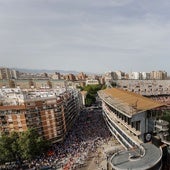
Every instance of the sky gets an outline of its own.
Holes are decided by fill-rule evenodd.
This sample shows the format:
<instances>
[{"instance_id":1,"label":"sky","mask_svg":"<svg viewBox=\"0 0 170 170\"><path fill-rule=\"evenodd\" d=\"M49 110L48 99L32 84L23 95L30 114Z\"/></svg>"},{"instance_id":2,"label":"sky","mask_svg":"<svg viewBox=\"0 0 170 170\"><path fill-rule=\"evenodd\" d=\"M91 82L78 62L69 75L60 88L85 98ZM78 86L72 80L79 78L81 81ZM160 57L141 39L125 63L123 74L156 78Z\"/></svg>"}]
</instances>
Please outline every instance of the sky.
<instances>
[{"instance_id":1,"label":"sky","mask_svg":"<svg viewBox=\"0 0 170 170\"><path fill-rule=\"evenodd\" d=\"M109 71L121 70L126 72L137 71L144 72L149 72L153 70L164 70L170 73L170 1L154 0L66 0L0 0L0 66L12 68L47 69L84 71L86 72L103 73Z\"/></svg>"}]
</instances>

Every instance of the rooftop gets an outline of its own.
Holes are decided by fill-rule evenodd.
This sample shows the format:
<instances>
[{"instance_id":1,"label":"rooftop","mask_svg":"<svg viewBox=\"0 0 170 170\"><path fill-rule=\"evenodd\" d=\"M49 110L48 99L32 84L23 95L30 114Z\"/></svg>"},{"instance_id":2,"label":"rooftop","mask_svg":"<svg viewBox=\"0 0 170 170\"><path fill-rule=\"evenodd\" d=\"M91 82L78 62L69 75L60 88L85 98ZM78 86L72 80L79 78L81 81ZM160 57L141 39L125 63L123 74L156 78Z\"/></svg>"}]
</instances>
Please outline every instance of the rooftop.
<instances>
[{"instance_id":1,"label":"rooftop","mask_svg":"<svg viewBox=\"0 0 170 170\"><path fill-rule=\"evenodd\" d=\"M114 88L107 88L107 89L99 91L99 96L109 103L110 104L114 106L118 109L122 111L126 114L131 116L132 115L143 111L150 110L156 108L158 108L162 106L164 106L167 104L161 103L156 101L142 96L138 94L120 89Z\"/></svg>"},{"instance_id":2,"label":"rooftop","mask_svg":"<svg viewBox=\"0 0 170 170\"><path fill-rule=\"evenodd\" d=\"M125 169L138 170L142 170L147 169L151 167L152 167L158 163L162 156L162 150L158 148L154 145L150 143L144 143L146 144L142 144L142 145L144 149L144 154L142 155L138 154L136 150L124 151L114 154L112 158L111 159L111 164L118 169Z\"/></svg>"},{"instance_id":3,"label":"rooftop","mask_svg":"<svg viewBox=\"0 0 170 170\"><path fill-rule=\"evenodd\" d=\"M19 88L0 88L0 109L5 108L4 106L10 107L8 106L14 106L21 107L26 102L39 101L46 100L50 100L57 99L59 102L61 98L68 98L71 94L75 96L78 91L75 89L70 87L66 90L65 88L47 89L28 89L22 90Z\"/></svg>"}]
</instances>

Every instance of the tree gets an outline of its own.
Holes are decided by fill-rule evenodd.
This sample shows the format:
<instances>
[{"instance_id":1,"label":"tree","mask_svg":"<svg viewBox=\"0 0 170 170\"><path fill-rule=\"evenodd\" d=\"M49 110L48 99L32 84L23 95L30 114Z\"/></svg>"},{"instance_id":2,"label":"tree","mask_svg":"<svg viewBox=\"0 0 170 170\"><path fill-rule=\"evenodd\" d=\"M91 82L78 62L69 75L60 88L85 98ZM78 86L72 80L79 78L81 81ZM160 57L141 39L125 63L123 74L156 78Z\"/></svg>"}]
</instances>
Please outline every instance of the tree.
<instances>
[{"instance_id":1,"label":"tree","mask_svg":"<svg viewBox=\"0 0 170 170\"><path fill-rule=\"evenodd\" d=\"M33 159L40 155L42 153L46 151L49 145L49 142L46 141L41 138L43 137L40 137L35 129L29 129L29 130L21 134L19 139L19 143L21 154L21 158L24 159Z\"/></svg>"},{"instance_id":2,"label":"tree","mask_svg":"<svg viewBox=\"0 0 170 170\"><path fill-rule=\"evenodd\" d=\"M9 135L4 135L1 137L0 138L0 160L3 164L5 162L16 161L20 164L22 164L22 161L27 159L28 160L34 159L35 158L48 150L50 143L45 140L41 137L40 137L35 129L29 129L28 131L20 133L14 132Z\"/></svg>"},{"instance_id":3,"label":"tree","mask_svg":"<svg viewBox=\"0 0 170 170\"><path fill-rule=\"evenodd\" d=\"M103 85L88 85L84 87L83 90L86 91L87 91L86 99L85 100L85 104L86 106L90 106L96 102L97 91L102 90L100 89L104 89L107 87Z\"/></svg>"},{"instance_id":4,"label":"tree","mask_svg":"<svg viewBox=\"0 0 170 170\"><path fill-rule=\"evenodd\" d=\"M19 152L18 137L19 137L17 133L15 132L14 132L9 135L3 135L0 139L0 158L1 162L13 161L18 159L19 157Z\"/></svg>"},{"instance_id":5,"label":"tree","mask_svg":"<svg viewBox=\"0 0 170 170\"><path fill-rule=\"evenodd\" d=\"M95 103L96 100L94 96L88 93L85 100L85 104L86 106L90 106L94 103Z\"/></svg>"}]
</instances>

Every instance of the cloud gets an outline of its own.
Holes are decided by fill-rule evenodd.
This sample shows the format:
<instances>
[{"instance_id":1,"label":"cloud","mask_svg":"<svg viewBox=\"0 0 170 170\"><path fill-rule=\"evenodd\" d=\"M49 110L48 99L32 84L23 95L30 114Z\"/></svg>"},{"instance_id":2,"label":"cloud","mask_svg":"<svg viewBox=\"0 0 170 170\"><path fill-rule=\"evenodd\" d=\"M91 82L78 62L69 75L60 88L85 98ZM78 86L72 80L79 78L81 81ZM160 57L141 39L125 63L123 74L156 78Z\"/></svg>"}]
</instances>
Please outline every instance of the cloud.
<instances>
[{"instance_id":1,"label":"cloud","mask_svg":"<svg viewBox=\"0 0 170 170\"><path fill-rule=\"evenodd\" d=\"M58 67L68 69L98 71L102 71L113 68L129 70L129 66L137 69L141 68L142 71L157 68L161 68L160 63L168 69L167 62L170 51L169 47L170 43L170 30L169 11L170 3L157 0L146 1L124 0L92 0L94 1L86 0L23 0L0 0L0 47L1 45L0 55L1 63L8 65L22 66L34 68L43 68L47 67L53 69ZM146 61L149 57L152 58L151 69Z\"/></svg>"}]
</instances>

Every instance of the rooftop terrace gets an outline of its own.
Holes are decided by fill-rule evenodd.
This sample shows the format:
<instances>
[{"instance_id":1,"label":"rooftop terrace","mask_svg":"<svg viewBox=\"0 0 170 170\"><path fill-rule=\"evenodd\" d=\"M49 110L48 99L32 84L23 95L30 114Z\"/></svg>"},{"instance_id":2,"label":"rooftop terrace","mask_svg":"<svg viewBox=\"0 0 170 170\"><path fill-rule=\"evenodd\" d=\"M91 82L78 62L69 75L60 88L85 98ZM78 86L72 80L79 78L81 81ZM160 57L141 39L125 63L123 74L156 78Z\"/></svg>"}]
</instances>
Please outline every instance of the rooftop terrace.
<instances>
[{"instance_id":1,"label":"rooftop terrace","mask_svg":"<svg viewBox=\"0 0 170 170\"><path fill-rule=\"evenodd\" d=\"M144 170L152 167L157 164L160 160L162 156L162 150L154 145L149 143L144 143L146 144L142 144L142 146L144 149L144 154L142 155L139 153L137 149L136 150L122 151L113 155L111 159L111 164L114 166L112 167L116 167L116 169L123 169L140 170Z\"/></svg>"}]
</instances>

